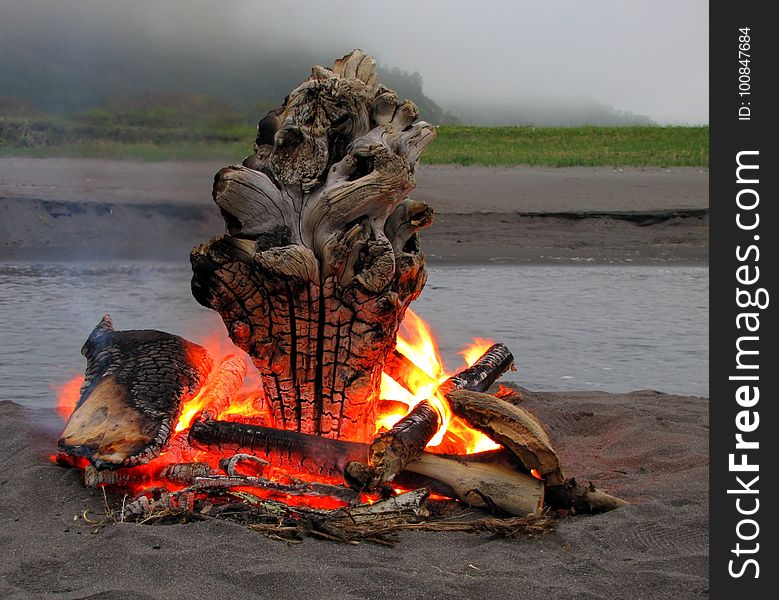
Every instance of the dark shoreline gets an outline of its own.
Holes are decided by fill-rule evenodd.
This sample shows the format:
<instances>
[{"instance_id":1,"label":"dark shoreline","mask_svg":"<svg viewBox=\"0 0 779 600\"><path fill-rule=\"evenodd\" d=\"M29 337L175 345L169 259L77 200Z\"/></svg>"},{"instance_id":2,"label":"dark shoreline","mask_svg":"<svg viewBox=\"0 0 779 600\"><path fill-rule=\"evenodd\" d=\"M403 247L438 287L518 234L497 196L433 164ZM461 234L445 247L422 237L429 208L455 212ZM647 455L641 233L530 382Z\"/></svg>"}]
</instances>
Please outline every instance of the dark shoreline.
<instances>
[{"instance_id":1,"label":"dark shoreline","mask_svg":"<svg viewBox=\"0 0 779 600\"><path fill-rule=\"evenodd\" d=\"M621 169L598 167L469 167L421 165L416 173L417 187L411 196L429 203L437 213L434 224L421 232L422 248L431 264L624 264L703 265L708 261L708 171L701 169ZM225 230L210 196L214 173L224 165L214 161L149 163L116 160L0 158L0 261L95 260L188 260L190 248Z\"/></svg>"},{"instance_id":2,"label":"dark shoreline","mask_svg":"<svg viewBox=\"0 0 779 600\"><path fill-rule=\"evenodd\" d=\"M702 265L708 261L708 208L681 208L655 211L504 212L441 213L430 228L421 232L422 246L430 264L626 264ZM210 204L130 203L82 202L0 197L0 261L137 260L186 261L192 247L223 231L223 224L217 210Z\"/></svg>"}]
</instances>

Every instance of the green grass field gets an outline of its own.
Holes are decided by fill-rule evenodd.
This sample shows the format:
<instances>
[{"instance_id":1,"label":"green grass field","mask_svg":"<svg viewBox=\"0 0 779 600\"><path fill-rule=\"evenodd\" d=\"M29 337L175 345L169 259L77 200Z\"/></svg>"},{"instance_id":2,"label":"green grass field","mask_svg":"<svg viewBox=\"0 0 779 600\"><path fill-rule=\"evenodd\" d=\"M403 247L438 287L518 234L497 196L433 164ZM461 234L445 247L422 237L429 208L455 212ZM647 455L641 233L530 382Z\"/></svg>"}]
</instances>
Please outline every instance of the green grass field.
<instances>
[{"instance_id":1,"label":"green grass field","mask_svg":"<svg viewBox=\"0 0 779 600\"><path fill-rule=\"evenodd\" d=\"M440 126L438 140L423 154L423 161L429 164L448 164L506 166L522 164L541 166L598 166L671 167L675 166L708 167L709 155L709 127L497 127L493 128L454 126Z\"/></svg>"},{"instance_id":2,"label":"green grass field","mask_svg":"<svg viewBox=\"0 0 779 600\"><path fill-rule=\"evenodd\" d=\"M423 164L434 164L509 166L516 165L553 166L709 167L709 127L493 127L441 126L438 130L438 138L423 154ZM160 126L73 122L65 120L0 120L0 156L63 157L85 157L156 161L215 159L236 162L251 152L255 129L249 125L180 127L175 124Z\"/></svg>"}]
</instances>

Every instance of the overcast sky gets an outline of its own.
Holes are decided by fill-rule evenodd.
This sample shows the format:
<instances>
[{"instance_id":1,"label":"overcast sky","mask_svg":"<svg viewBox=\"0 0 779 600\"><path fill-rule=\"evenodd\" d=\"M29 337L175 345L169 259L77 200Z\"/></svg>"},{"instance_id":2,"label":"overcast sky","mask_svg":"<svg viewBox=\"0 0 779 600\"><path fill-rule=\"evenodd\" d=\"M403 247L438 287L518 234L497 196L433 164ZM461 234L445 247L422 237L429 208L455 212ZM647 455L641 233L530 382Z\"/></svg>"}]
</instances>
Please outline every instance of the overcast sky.
<instances>
[{"instance_id":1,"label":"overcast sky","mask_svg":"<svg viewBox=\"0 0 779 600\"><path fill-rule=\"evenodd\" d=\"M622 110L646 115L661 123L708 123L708 2L704 0L440 0L395 0L388 2L332 0L284 2L296 8L285 10L278 27L289 39L341 41L345 46L355 45L375 54L381 62L423 74L426 93L445 107L448 99L461 103L479 95L482 102L502 103L525 97L567 99L589 98ZM252 28L257 2L246 2L235 15L237 25Z\"/></svg>"},{"instance_id":2,"label":"overcast sky","mask_svg":"<svg viewBox=\"0 0 779 600\"><path fill-rule=\"evenodd\" d=\"M511 105L532 99L564 104L582 99L599 102L620 110L646 115L659 123L708 124L708 2L704 0L395 0L380 2L368 0L300 0L268 2L264 0L66 0L0 0L0 19L6 19L16 11L26 12L26 22L69 27L61 12L85 25L111 25L106 29L141 28L147 35L189 42L200 39L228 50L232 39L254 39L265 48L295 45L345 53L357 46L374 55L383 64L423 74L425 93L445 108L455 104Z\"/></svg>"}]
</instances>

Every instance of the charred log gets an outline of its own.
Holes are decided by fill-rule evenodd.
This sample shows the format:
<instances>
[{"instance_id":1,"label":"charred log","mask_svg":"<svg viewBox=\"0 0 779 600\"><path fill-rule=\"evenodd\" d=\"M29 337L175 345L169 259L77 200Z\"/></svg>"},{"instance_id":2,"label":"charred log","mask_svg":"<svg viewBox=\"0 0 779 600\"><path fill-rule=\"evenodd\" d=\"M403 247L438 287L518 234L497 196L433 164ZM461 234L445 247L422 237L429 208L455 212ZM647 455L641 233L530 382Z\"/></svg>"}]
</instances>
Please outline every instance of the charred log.
<instances>
[{"instance_id":1,"label":"charred log","mask_svg":"<svg viewBox=\"0 0 779 600\"><path fill-rule=\"evenodd\" d=\"M472 365L450 378L441 385L440 391L445 394L458 389L480 392L484 392L507 371L514 367L514 358L508 347L501 343L497 343L492 346Z\"/></svg>"},{"instance_id":2,"label":"charred log","mask_svg":"<svg viewBox=\"0 0 779 600\"><path fill-rule=\"evenodd\" d=\"M240 423L214 420L205 415L201 419L193 423L189 433L189 441L192 446L233 455L236 451L255 455L278 467L290 467L302 473L341 477L348 462L363 459L367 452L367 444L335 440L284 430Z\"/></svg>"},{"instance_id":3,"label":"charred log","mask_svg":"<svg viewBox=\"0 0 779 600\"><path fill-rule=\"evenodd\" d=\"M439 427L439 416L428 401L423 401L388 431L377 436L370 447L368 464L374 470L373 485L391 480L409 464L420 456L428 442L432 439ZM504 373L514 365L514 357L504 344L494 344L471 366L451 377L441 384L440 389L444 394L457 389L476 390L486 390ZM414 379L420 371L409 361L405 362L397 356L393 356L398 371L408 375L411 368L415 370Z\"/></svg>"},{"instance_id":4,"label":"charred log","mask_svg":"<svg viewBox=\"0 0 779 600\"><path fill-rule=\"evenodd\" d=\"M417 107L377 83L374 60L357 50L335 62L333 68L314 67L310 78L291 93L282 110L262 120L254 155L241 166L224 168L215 178L214 199L225 219L227 232L192 250L192 291L197 301L221 314L233 342L249 354L261 375L267 403L277 428L339 439L370 441L373 431L382 365L394 346L397 329L410 302L418 296L426 280L425 262L416 238L419 229L432 223L432 211L426 204L406 198L415 185L414 175L421 152L435 138L435 128L417 120Z\"/></svg>"},{"instance_id":5,"label":"charred log","mask_svg":"<svg viewBox=\"0 0 779 600\"><path fill-rule=\"evenodd\" d=\"M134 465L144 463L157 456L170 437L175 420L178 416L183 402L193 397L201 387L212 367L212 361L205 349L178 336L153 330L115 331L110 316L106 314L92 332L82 349L87 365L80 397L58 443L59 450L73 456L84 456L98 469Z\"/></svg>"},{"instance_id":6,"label":"charred log","mask_svg":"<svg viewBox=\"0 0 779 600\"><path fill-rule=\"evenodd\" d=\"M423 401L418 404L403 418L389 430L378 435L369 447L368 462L373 471L373 487L379 483L391 480L411 462L419 458L425 447L435 434L439 426L439 418L437 413L428 401Z\"/></svg>"}]
</instances>

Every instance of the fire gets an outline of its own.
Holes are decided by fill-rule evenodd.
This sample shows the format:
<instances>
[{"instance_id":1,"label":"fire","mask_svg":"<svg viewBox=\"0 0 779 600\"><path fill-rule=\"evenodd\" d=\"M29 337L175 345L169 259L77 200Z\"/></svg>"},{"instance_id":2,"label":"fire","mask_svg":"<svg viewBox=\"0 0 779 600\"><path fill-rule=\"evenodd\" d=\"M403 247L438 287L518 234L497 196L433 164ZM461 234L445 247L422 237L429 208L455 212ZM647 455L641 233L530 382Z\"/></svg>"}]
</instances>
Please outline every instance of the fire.
<instances>
[{"instance_id":1,"label":"fire","mask_svg":"<svg viewBox=\"0 0 779 600\"><path fill-rule=\"evenodd\" d=\"M492 341L479 338L473 338L473 344L464 350L458 353L463 356L468 367L472 366L494 343Z\"/></svg>"},{"instance_id":2,"label":"fire","mask_svg":"<svg viewBox=\"0 0 779 600\"><path fill-rule=\"evenodd\" d=\"M82 386L85 379L83 375L76 375L65 383L59 386L54 386L54 390L56 394L57 403L55 409L57 413L63 420L67 421L72 413L80 396Z\"/></svg>"},{"instance_id":3,"label":"fire","mask_svg":"<svg viewBox=\"0 0 779 600\"><path fill-rule=\"evenodd\" d=\"M440 428L427 446L433 451L454 454L469 454L495 449L501 446L453 415L445 398L437 388L452 375L445 367L435 340L427 324L417 315L409 310L398 334L396 349L414 367L406 367L408 372L394 374L403 384L386 372L382 373L380 399L396 401L377 417L376 430L389 429L421 401L427 400L439 416ZM218 473L220 454L192 448L187 441L188 430L201 411L209 411L214 418L222 420L269 422L259 378L249 369L244 385L228 406L214 406L207 382L196 395L184 402L174 431L161 455L146 464L119 471L131 474L121 485L132 492L141 493L159 486L171 491L182 489L185 485L158 478L158 474L166 465L196 462L207 464ZM79 374L57 388L57 411L66 421L73 411L81 393L84 377ZM214 370L228 355L235 355L237 351L223 332L211 332L197 342L206 348L214 363ZM330 498L298 498L281 493L262 492L248 487L247 492L266 498L274 497L294 506L300 504L330 508L344 505L341 501ZM471 366L493 343L487 340L475 339L473 345L461 352L465 358L466 366ZM282 469L273 469L264 475L275 481L308 479L299 473L287 473ZM83 458L76 458L73 466L84 469L89 462ZM56 456L51 459L59 462L64 457ZM364 496L361 501L371 501L370 496ZM319 482L323 477L313 477Z\"/></svg>"},{"instance_id":4,"label":"fire","mask_svg":"<svg viewBox=\"0 0 779 600\"><path fill-rule=\"evenodd\" d=\"M473 429L460 419L453 416L446 400L438 391L438 386L451 376L446 370L437 345L428 325L411 310L407 310L397 338L396 350L416 366L412 371L400 374L406 382L407 389L385 372L382 376L380 395L381 399L400 401L408 405L408 410L402 414L396 410L380 415L377 420L377 431L383 428L390 428L421 401L427 400L439 416L439 430L428 444L429 448L449 453L470 454L500 448L498 444L482 433ZM487 340L475 339L473 345L461 352L466 361L466 366L470 366L494 343Z\"/></svg>"},{"instance_id":5,"label":"fire","mask_svg":"<svg viewBox=\"0 0 779 600\"><path fill-rule=\"evenodd\" d=\"M259 408L256 401L262 394L257 391L245 391L228 406L215 412L208 404L210 391L210 387L207 382L195 396L184 402L179 419L174 429L175 434L188 431L195 417L204 410L208 410L214 418L225 419L240 417L260 417L264 415ZM205 347L214 362L214 370L227 357L238 352L223 332L214 331L198 343ZM258 379L246 376L243 389L258 385Z\"/></svg>"}]
</instances>

